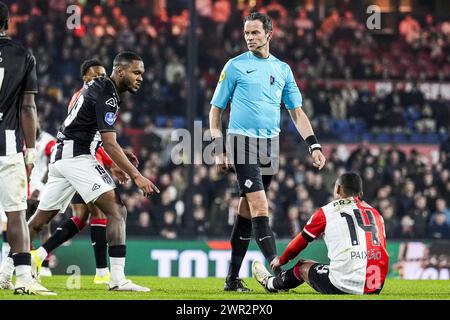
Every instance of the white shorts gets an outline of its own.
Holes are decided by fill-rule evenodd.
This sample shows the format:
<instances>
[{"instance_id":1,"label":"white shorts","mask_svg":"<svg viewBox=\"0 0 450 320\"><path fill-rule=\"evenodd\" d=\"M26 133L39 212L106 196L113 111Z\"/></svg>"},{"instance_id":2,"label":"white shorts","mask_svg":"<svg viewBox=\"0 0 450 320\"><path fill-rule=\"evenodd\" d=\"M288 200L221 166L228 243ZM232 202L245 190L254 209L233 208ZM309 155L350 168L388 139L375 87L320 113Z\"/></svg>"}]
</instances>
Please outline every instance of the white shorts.
<instances>
[{"instance_id":1,"label":"white shorts","mask_svg":"<svg viewBox=\"0 0 450 320\"><path fill-rule=\"evenodd\" d=\"M115 184L113 180L107 172L93 156L89 155L83 155L72 158L58 160L54 163L49 164L49 170L48 179L42 193L38 209L47 211L60 210L62 213L66 209L75 193L78 192L86 203L94 201L104 193L115 189Z\"/></svg>"},{"instance_id":2,"label":"white shorts","mask_svg":"<svg viewBox=\"0 0 450 320\"><path fill-rule=\"evenodd\" d=\"M27 179L23 153L18 153L12 155L4 156L0 156L0 202L4 211L9 212L27 210Z\"/></svg>"},{"instance_id":3,"label":"white shorts","mask_svg":"<svg viewBox=\"0 0 450 320\"><path fill-rule=\"evenodd\" d=\"M0 223L2 223L2 224L7 222L7 217L5 213L1 204L0 202Z\"/></svg>"}]
</instances>

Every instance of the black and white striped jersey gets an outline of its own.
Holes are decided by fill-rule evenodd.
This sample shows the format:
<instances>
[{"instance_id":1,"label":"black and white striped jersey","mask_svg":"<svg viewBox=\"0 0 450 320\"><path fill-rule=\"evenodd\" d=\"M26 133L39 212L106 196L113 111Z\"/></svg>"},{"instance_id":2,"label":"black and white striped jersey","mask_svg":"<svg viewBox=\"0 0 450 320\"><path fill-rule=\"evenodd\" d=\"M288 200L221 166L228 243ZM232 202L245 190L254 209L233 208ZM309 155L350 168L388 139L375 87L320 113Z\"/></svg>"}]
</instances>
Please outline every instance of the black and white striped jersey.
<instances>
[{"instance_id":1,"label":"black and white striped jersey","mask_svg":"<svg viewBox=\"0 0 450 320\"><path fill-rule=\"evenodd\" d=\"M23 133L20 127L20 112L22 97L24 93L37 93L38 88L37 84L36 67L36 61L32 54L22 46L14 42L9 38L4 36L0 36L0 156L12 155L23 151Z\"/></svg>"},{"instance_id":2,"label":"black and white striped jersey","mask_svg":"<svg viewBox=\"0 0 450 320\"><path fill-rule=\"evenodd\" d=\"M71 101L69 108L69 113L57 135L57 143L51 157L51 162L86 154L90 154L94 156L96 151L101 145L101 139L100 132L115 131L114 126L121 101L117 90L112 80L108 77L97 78L84 85L82 89L75 94Z\"/></svg>"}]
</instances>

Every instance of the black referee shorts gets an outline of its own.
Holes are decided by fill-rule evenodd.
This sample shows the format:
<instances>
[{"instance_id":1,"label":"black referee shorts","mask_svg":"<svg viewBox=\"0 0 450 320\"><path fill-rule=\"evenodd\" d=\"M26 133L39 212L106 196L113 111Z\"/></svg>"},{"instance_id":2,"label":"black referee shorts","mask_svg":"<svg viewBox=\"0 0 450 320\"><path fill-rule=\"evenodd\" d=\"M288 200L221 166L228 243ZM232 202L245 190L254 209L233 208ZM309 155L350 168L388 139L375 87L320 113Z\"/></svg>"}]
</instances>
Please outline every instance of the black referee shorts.
<instances>
[{"instance_id":1,"label":"black referee shorts","mask_svg":"<svg viewBox=\"0 0 450 320\"><path fill-rule=\"evenodd\" d=\"M240 197L245 197L246 194L262 190L267 191L270 185L273 176L278 169L278 137L272 138L251 138L243 135L229 134L227 138L227 148L229 157L235 168L237 177L239 193Z\"/></svg>"}]
</instances>

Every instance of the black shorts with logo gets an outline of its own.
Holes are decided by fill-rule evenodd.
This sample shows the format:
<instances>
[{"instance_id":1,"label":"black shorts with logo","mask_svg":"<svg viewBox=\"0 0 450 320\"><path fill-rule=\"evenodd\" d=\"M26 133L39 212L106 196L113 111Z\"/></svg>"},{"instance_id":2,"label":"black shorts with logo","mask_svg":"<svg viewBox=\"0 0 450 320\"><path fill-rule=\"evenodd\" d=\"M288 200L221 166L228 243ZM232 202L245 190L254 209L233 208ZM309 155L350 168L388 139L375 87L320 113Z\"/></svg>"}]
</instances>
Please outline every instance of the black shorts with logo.
<instances>
[{"instance_id":1,"label":"black shorts with logo","mask_svg":"<svg viewBox=\"0 0 450 320\"><path fill-rule=\"evenodd\" d=\"M228 155L234 166L237 176L239 193L240 197L245 197L245 194L262 190L267 191L270 185L273 176L278 169L278 137L272 138L251 138L243 135L229 134L227 138L227 145Z\"/></svg>"},{"instance_id":2,"label":"black shorts with logo","mask_svg":"<svg viewBox=\"0 0 450 320\"><path fill-rule=\"evenodd\" d=\"M318 292L324 294L348 294L340 290L333 285L329 279L329 265L316 263L316 264L312 265L308 273L309 282L313 288Z\"/></svg>"}]
</instances>

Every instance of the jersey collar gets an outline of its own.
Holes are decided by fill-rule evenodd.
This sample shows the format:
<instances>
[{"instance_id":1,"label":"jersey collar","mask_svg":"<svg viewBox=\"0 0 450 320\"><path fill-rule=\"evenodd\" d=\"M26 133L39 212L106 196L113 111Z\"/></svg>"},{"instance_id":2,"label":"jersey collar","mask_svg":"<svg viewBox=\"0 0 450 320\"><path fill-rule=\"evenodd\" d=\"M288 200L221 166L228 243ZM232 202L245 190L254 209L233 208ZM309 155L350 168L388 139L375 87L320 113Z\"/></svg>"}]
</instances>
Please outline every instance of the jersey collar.
<instances>
[{"instance_id":1,"label":"jersey collar","mask_svg":"<svg viewBox=\"0 0 450 320\"><path fill-rule=\"evenodd\" d=\"M248 52L255 58L259 60L270 60L272 56L272 55L269 51L269 56L266 58L262 58L257 56L252 52L249 50Z\"/></svg>"},{"instance_id":2,"label":"jersey collar","mask_svg":"<svg viewBox=\"0 0 450 320\"><path fill-rule=\"evenodd\" d=\"M117 88L113 80L108 76L106 76L109 81L111 81L112 84L116 94L118 101L118 105L120 105L121 101L120 96L118 92Z\"/></svg>"}]
</instances>

